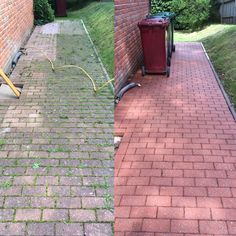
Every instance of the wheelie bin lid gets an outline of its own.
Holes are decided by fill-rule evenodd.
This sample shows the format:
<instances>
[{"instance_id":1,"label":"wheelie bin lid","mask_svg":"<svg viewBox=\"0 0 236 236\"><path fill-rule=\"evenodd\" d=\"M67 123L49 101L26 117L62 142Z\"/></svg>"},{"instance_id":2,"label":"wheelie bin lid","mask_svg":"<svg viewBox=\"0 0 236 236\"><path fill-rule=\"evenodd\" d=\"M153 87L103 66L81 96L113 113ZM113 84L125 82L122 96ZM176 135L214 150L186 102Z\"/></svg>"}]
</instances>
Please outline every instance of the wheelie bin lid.
<instances>
[{"instance_id":1,"label":"wheelie bin lid","mask_svg":"<svg viewBox=\"0 0 236 236\"><path fill-rule=\"evenodd\" d=\"M160 13L150 14L152 15L147 15L148 20L149 19L162 17L160 18L169 18L171 20L175 19L176 15L174 12L158 12Z\"/></svg>"},{"instance_id":2,"label":"wheelie bin lid","mask_svg":"<svg viewBox=\"0 0 236 236\"><path fill-rule=\"evenodd\" d=\"M145 26L149 27L147 26L152 27L156 26L159 27L168 27L170 23L169 19L167 18L152 18L150 19L144 19L138 23L139 28L140 27Z\"/></svg>"}]
</instances>

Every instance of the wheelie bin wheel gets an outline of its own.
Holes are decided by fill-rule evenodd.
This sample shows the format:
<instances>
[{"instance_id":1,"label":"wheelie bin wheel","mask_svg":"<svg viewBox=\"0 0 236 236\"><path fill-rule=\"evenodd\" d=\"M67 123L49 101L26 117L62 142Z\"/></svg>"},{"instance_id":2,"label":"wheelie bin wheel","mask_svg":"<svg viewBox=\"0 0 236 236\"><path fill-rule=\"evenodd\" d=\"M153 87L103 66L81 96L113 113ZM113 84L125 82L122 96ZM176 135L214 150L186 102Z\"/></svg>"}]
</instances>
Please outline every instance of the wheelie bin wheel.
<instances>
[{"instance_id":1,"label":"wheelie bin wheel","mask_svg":"<svg viewBox=\"0 0 236 236\"><path fill-rule=\"evenodd\" d=\"M171 66L171 58L169 56L167 59L167 66Z\"/></svg>"},{"instance_id":2,"label":"wheelie bin wheel","mask_svg":"<svg viewBox=\"0 0 236 236\"><path fill-rule=\"evenodd\" d=\"M167 77L171 76L170 75L170 67L167 67L166 74Z\"/></svg>"},{"instance_id":3,"label":"wheelie bin wheel","mask_svg":"<svg viewBox=\"0 0 236 236\"><path fill-rule=\"evenodd\" d=\"M142 71L142 76L145 76L146 75L145 68L143 65L141 69Z\"/></svg>"},{"instance_id":4,"label":"wheelie bin wheel","mask_svg":"<svg viewBox=\"0 0 236 236\"><path fill-rule=\"evenodd\" d=\"M176 50L176 48L174 44L172 50L174 53Z\"/></svg>"}]
</instances>

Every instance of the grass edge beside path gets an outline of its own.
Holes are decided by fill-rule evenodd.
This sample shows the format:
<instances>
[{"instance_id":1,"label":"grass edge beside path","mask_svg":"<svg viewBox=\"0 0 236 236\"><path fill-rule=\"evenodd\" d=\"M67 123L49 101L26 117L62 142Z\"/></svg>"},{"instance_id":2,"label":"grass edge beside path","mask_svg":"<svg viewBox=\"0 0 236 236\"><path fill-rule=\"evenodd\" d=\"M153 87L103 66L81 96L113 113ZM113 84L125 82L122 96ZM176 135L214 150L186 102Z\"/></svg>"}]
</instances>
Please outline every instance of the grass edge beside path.
<instances>
[{"instance_id":1,"label":"grass edge beside path","mask_svg":"<svg viewBox=\"0 0 236 236\"><path fill-rule=\"evenodd\" d=\"M230 98L231 102L236 110L236 45L236 27L235 25L220 33L207 38L203 42L204 46L217 72L226 91Z\"/></svg>"},{"instance_id":2,"label":"grass edge beside path","mask_svg":"<svg viewBox=\"0 0 236 236\"><path fill-rule=\"evenodd\" d=\"M88 5L81 9L73 11L68 11L68 17L64 19L82 19L86 26L93 41L93 42L97 49L103 63L110 77L113 78L114 76L114 2L92 2L88 4Z\"/></svg>"},{"instance_id":3,"label":"grass edge beside path","mask_svg":"<svg viewBox=\"0 0 236 236\"><path fill-rule=\"evenodd\" d=\"M189 32L175 31L175 35L174 35L176 43L177 42L192 42L203 41L208 38L220 33L220 34L225 32L232 28L233 26L234 25L218 24L212 24L205 27L205 28L199 31L188 33Z\"/></svg>"}]
</instances>

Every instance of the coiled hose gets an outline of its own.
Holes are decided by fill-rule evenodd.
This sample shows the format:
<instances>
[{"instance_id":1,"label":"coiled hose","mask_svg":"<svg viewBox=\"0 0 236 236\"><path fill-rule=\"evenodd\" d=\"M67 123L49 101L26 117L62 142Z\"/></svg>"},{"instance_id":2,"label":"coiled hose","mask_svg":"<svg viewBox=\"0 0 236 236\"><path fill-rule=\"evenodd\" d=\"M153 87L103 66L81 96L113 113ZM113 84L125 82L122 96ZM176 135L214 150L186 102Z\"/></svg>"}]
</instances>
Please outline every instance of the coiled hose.
<instances>
[{"instance_id":1,"label":"coiled hose","mask_svg":"<svg viewBox=\"0 0 236 236\"><path fill-rule=\"evenodd\" d=\"M91 81L93 88L94 92L96 93L101 90L114 80L114 78L109 80L102 85L103 86L97 87L97 86L94 80L89 74L86 70L79 66L75 65L66 65L55 67L54 63L53 62L44 51L41 50L36 47L28 47L23 49L26 53L27 49L32 49L36 50L42 54L49 62L51 66L52 71L55 72L57 70L63 69L66 68L75 68L81 70L86 77Z\"/></svg>"}]
</instances>

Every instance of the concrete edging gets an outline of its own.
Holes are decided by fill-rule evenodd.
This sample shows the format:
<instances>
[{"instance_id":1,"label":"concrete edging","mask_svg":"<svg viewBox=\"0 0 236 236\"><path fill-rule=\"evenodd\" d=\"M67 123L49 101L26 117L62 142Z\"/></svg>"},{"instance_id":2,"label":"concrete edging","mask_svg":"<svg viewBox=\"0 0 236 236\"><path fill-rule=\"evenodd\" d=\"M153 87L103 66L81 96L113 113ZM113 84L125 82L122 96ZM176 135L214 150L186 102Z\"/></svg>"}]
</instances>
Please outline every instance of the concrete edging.
<instances>
[{"instance_id":1,"label":"concrete edging","mask_svg":"<svg viewBox=\"0 0 236 236\"><path fill-rule=\"evenodd\" d=\"M224 97L230 111L236 123L236 112L234 107L230 100L230 99L224 88L218 75L210 59L209 55L208 55L206 50L202 42L201 41L201 45L203 49L205 55L212 70L214 74L215 78L222 93Z\"/></svg>"},{"instance_id":2,"label":"concrete edging","mask_svg":"<svg viewBox=\"0 0 236 236\"><path fill-rule=\"evenodd\" d=\"M107 81L111 80L110 79L110 78L106 70L100 57L99 56L98 52L92 40L86 27L82 19L81 18L81 22L85 30L90 42L91 42L92 45L95 53L98 59L104 73ZM114 87L111 82L109 83L110 89L111 89L113 94L114 94Z\"/></svg>"}]
</instances>

